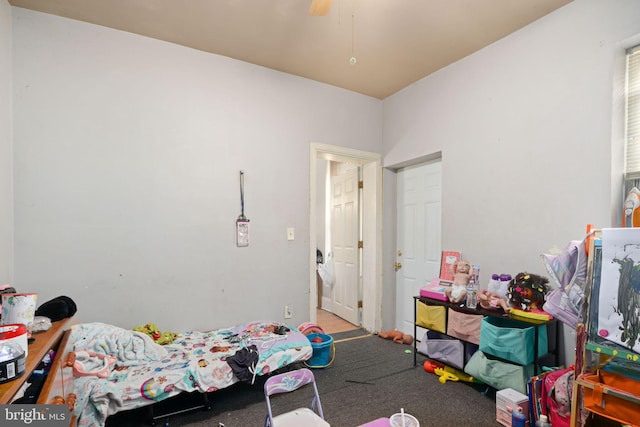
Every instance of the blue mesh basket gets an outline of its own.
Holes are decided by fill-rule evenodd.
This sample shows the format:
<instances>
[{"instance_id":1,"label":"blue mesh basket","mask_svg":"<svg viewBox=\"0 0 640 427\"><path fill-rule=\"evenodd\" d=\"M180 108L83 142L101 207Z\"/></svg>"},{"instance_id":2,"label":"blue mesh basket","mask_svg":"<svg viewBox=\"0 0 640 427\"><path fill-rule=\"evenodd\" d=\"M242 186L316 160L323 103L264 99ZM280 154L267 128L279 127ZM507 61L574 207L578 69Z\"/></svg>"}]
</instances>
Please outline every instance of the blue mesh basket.
<instances>
[{"instance_id":1,"label":"blue mesh basket","mask_svg":"<svg viewBox=\"0 0 640 427\"><path fill-rule=\"evenodd\" d=\"M329 334L315 333L311 333L307 335L307 339L309 340L313 350L312 358L304 363L311 368L323 368L328 366L332 363L335 356L335 348L333 344L333 339ZM318 337L322 338L322 342L314 342L313 340Z\"/></svg>"}]
</instances>

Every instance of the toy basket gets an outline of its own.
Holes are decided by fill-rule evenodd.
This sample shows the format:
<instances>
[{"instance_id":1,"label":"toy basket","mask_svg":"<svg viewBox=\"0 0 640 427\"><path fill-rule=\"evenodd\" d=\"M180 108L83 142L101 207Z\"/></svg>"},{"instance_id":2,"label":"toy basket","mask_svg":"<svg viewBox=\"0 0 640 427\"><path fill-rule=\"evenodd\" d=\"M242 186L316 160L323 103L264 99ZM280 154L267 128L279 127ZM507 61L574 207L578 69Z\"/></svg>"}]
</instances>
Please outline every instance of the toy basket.
<instances>
[{"instance_id":1,"label":"toy basket","mask_svg":"<svg viewBox=\"0 0 640 427\"><path fill-rule=\"evenodd\" d=\"M416 301L417 306L416 309L416 324L421 327L429 329L437 332L446 333L446 308L443 306L434 306L425 304L420 301Z\"/></svg>"},{"instance_id":2,"label":"toy basket","mask_svg":"<svg viewBox=\"0 0 640 427\"><path fill-rule=\"evenodd\" d=\"M636 425L640 417L640 405L634 403L634 398L640 386L640 381L621 374L600 370L594 374L583 374L578 378L587 385L583 388L584 392L584 407L590 411L596 413L624 424L629 424Z\"/></svg>"},{"instance_id":3,"label":"toy basket","mask_svg":"<svg viewBox=\"0 0 640 427\"><path fill-rule=\"evenodd\" d=\"M525 366L508 363L501 360L491 359L481 351L476 351L469 361L465 364L464 372L476 379L492 387L497 390L502 390L507 388L511 388L523 394L527 393L527 382L534 374L534 364L525 365Z\"/></svg>"},{"instance_id":4,"label":"toy basket","mask_svg":"<svg viewBox=\"0 0 640 427\"><path fill-rule=\"evenodd\" d=\"M307 338L311 344L313 351L312 358L305 362L305 365L310 368L324 368L330 366L335 357L335 349L333 339L330 335L321 333L309 333ZM314 342L314 339L318 338L322 338L322 342Z\"/></svg>"},{"instance_id":5,"label":"toy basket","mask_svg":"<svg viewBox=\"0 0 640 427\"><path fill-rule=\"evenodd\" d=\"M482 319L480 333L480 350L487 354L519 364L526 365L533 363L536 355L539 357L548 353L548 341L546 324L536 325L515 321L510 319L486 316ZM535 343L536 333L538 336L538 348L536 354L535 347Z\"/></svg>"}]
</instances>

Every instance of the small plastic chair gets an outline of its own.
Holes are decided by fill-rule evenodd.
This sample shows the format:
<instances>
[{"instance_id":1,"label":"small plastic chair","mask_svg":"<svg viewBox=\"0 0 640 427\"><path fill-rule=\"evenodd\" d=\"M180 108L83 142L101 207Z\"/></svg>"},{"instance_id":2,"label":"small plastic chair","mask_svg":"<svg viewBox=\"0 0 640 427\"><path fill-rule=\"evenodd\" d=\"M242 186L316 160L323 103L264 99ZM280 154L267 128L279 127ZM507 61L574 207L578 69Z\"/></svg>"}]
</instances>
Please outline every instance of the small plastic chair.
<instances>
[{"instance_id":1,"label":"small plastic chair","mask_svg":"<svg viewBox=\"0 0 640 427\"><path fill-rule=\"evenodd\" d=\"M302 368L280 374L274 375L267 379L264 386L264 390L267 406L267 414L265 422L265 427L330 427L330 425L325 421L318 391L312 371L306 368ZM314 393L314 397L311 403L311 408L301 408L278 415L274 417L271 406L270 396L281 393L286 393L295 391L309 384L313 386Z\"/></svg>"}]
</instances>

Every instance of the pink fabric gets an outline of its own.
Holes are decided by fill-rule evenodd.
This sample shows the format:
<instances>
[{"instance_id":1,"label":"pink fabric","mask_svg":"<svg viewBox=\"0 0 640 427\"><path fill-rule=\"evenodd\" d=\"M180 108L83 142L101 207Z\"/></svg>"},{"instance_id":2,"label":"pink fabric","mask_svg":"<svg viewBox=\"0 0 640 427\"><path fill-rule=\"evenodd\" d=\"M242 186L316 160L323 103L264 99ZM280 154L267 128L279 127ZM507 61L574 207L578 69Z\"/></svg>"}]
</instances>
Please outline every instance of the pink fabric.
<instances>
[{"instance_id":1,"label":"pink fabric","mask_svg":"<svg viewBox=\"0 0 640 427\"><path fill-rule=\"evenodd\" d=\"M449 335L478 345L480 342L480 330L483 316L479 315L462 313L456 311L449 308L447 330L447 335Z\"/></svg>"}]
</instances>

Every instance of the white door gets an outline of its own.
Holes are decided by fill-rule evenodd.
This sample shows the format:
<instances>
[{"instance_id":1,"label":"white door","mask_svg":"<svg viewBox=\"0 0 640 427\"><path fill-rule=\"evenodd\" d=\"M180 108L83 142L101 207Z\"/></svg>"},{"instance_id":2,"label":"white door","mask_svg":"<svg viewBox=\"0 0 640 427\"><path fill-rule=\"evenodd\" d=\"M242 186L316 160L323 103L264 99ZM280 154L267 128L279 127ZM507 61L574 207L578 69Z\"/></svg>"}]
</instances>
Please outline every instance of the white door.
<instances>
[{"instance_id":1,"label":"white door","mask_svg":"<svg viewBox=\"0 0 640 427\"><path fill-rule=\"evenodd\" d=\"M353 167L331 176L331 241L334 258L334 268L335 280L333 288L331 307L334 314L354 324L359 325L358 313L359 277L359 251L358 247L359 233L359 208L358 167Z\"/></svg>"},{"instance_id":2,"label":"white door","mask_svg":"<svg viewBox=\"0 0 640 427\"><path fill-rule=\"evenodd\" d=\"M414 310L414 296L418 295L421 287L439 276L441 252L441 161L408 167L400 170L397 175L397 241L396 264L396 328L407 334L413 334Z\"/></svg>"}]
</instances>

